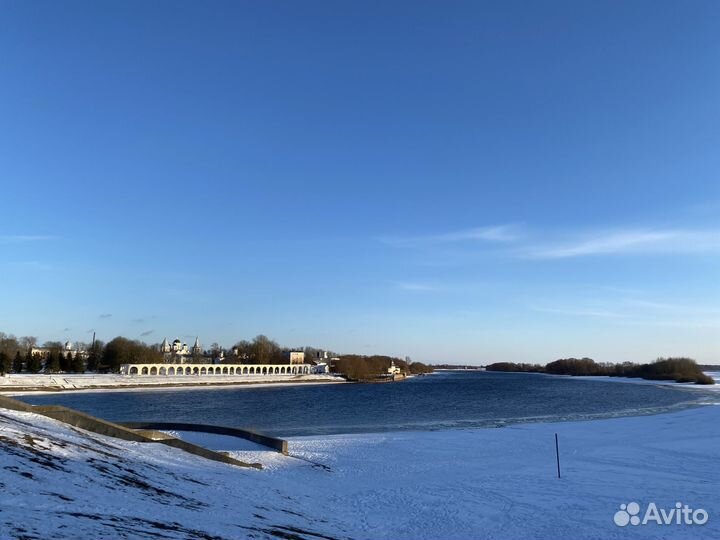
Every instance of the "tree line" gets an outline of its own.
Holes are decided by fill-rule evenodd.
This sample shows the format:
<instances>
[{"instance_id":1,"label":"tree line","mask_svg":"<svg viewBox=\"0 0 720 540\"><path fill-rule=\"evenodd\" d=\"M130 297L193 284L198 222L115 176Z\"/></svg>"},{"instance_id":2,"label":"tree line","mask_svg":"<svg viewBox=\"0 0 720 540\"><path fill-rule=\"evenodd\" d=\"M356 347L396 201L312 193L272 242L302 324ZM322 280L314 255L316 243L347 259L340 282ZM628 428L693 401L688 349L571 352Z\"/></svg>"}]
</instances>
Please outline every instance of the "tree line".
<instances>
[{"instance_id":1,"label":"tree line","mask_svg":"<svg viewBox=\"0 0 720 540\"><path fill-rule=\"evenodd\" d=\"M90 344L78 344L78 351L72 352L65 351L62 342L48 341L42 344L43 353L31 352L38 347L38 338L30 336L18 338L10 334L0 332L0 375L8 373L51 373L118 372L122 364L133 363L176 363L180 358L176 355L166 355L161 351L161 344L147 344L141 341L118 336L107 343L97 340ZM207 363L222 358L222 363L265 364L281 364L289 362L283 353L291 349L282 347L275 341L264 335L259 335L251 340L240 340L229 350L222 349L217 343L213 343L207 355L199 354L182 357L184 363ZM301 347L293 350L304 351L306 360L315 359L320 349L313 347Z\"/></svg>"},{"instance_id":2,"label":"tree line","mask_svg":"<svg viewBox=\"0 0 720 540\"><path fill-rule=\"evenodd\" d=\"M37 338L29 336L19 338L0 332L0 374L11 373L76 373L93 372L106 373L119 372L121 364L177 363L179 357L162 353L160 344L149 344L119 336L106 343L97 339L91 344L78 344L78 351L72 352L65 351L62 343L55 341L44 342L42 347L47 352L31 354L38 345ZM250 340L240 340L228 351L213 343L207 355L183 356L184 363L208 363L222 357L222 364L283 364L289 362L284 352L291 350L304 351L306 362L315 359L318 353L324 350L309 346L290 349L282 347L275 341L262 334ZM432 368L419 362L381 355L367 356L347 354L339 357L331 366L334 372L355 380L373 378L386 373L393 362L404 374L432 373ZM327 351L329 357L337 357L335 353Z\"/></svg>"},{"instance_id":3,"label":"tree line","mask_svg":"<svg viewBox=\"0 0 720 540\"><path fill-rule=\"evenodd\" d=\"M25 372L30 373L54 373L114 372L118 372L122 363L163 362L163 357L159 350L142 342L118 336L106 344L98 340L88 345L79 343L77 351L65 351L63 343L55 341L47 341L42 344L43 353L32 350L39 348L37 338L30 336L18 338L0 331L0 374Z\"/></svg>"},{"instance_id":4,"label":"tree line","mask_svg":"<svg viewBox=\"0 0 720 540\"><path fill-rule=\"evenodd\" d=\"M619 363L599 363L589 358L573 358L559 359L546 365L499 362L486 366L486 370L491 371L514 372L533 372L563 375L586 376L610 376L640 378L651 380L671 380L677 382L691 382L697 384L715 384L714 379L704 373L693 359L682 357L676 358L659 358L652 363L638 364L629 362Z\"/></svg>"},{"instance_id":5,"label":"tree line","mask_svg":"<svg viewBox=\"0 0 720 540\"><path fill-rule=\"evenodd\" d=\"M432 368L422 363L389 356L377 355L367 356L350 354L340 356L333 364L332 371L352 380L368 380L387 374L389 369L393 363L398 368L407 375L414 374L429 373L433 371Z\"/></svg>"}]
</instances>

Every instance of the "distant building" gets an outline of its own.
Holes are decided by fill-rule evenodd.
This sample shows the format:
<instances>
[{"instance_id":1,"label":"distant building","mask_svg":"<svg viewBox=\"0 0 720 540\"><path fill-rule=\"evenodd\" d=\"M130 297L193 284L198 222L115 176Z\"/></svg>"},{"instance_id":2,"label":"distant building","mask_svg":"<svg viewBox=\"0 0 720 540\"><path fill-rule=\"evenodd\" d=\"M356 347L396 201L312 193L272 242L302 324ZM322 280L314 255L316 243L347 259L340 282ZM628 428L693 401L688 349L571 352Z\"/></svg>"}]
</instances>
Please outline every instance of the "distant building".
<instances>
[{"instance_id":1,"label":"distant building","mask_svg":"<svg viewBox=\"0 0 720 540\"><path fill-rule=\"evenodd\" d=\"M191 350L191 354L197 356L201 355L203 352L199 341L199 337L196 337L195 343L194 344Z\"/></svg>"},{"instance_id":2,"label":"distant building","mask_svg":"<svg viewBox=\"0 0 720 540\"><path fill-rule=\"evenodd\" d=\"M305 355L304 351L283 351L283 358L290 364L304 364L305 359Z\"/></svg>"},{"instance_id":3,"label":"distant building","mask_svg":"<svg viewBox=\"0 0 720 540\"><path fill-rule=\"evenodd\" d=\"M160 347L160 352L166 355L184 356L188 356L191 354L187 344L182 342L179 338L176 339L171 343L168 342L167 338L165 338L162 343Z\"/></svg>"},{"instance_id":4,"label":"distant building","mask_svg":"<svg viewBox=\"0 0 720 540\"><path fill-rule=\"evenodd\" d=\"M197 336L193 345L194 346L190 347L177 337L173 342L169 342L166 337L160 345L160 351L163 355L166 361L175 361L179 363L189 362L191 358L196 359L199 357L207 358L209 362L219 363L224 357L224 353L221 349L204 351Z\"/></svg>"},{"instance_id":5,"label":"distant building","mask_svg":"<svg viewBox=\"0 0 720 540\"><path fill-rule=\"evenodd\" d=\"M204 352L199 341L199 337L196 337L193 347L190 347L178 338L171 343L165 338L160 346L160 351L164 356L166 360L172 359L176 359L181 362L192 357L203 356Z\"/></svg>"},{"instance_id":6,"label":"distant building","mask_svg":"<svg viewBox=\"0 0 720 540\"><path fill-rule=\"evenodd\" d=\"M64 355L70 353L74 356L79 354L81 358L87 358L88 354L84 349L70 341L66 341L61 348L43 347L35 347L31 348L31 355L36 356L44 360L46 359L53 350L60 352Z\"/></svg>"},{"instance_id":7,"label":"distant building","mask_svg":"<svg viewBox=\"0 0 720 540\"><path fill-rule=\"evenodd\" d=\"M391 365L388 369L388 374L391 375L398 375L401 373L401 369L394 364L394 361L391 361Z\"/></svg>"}]
</instances>

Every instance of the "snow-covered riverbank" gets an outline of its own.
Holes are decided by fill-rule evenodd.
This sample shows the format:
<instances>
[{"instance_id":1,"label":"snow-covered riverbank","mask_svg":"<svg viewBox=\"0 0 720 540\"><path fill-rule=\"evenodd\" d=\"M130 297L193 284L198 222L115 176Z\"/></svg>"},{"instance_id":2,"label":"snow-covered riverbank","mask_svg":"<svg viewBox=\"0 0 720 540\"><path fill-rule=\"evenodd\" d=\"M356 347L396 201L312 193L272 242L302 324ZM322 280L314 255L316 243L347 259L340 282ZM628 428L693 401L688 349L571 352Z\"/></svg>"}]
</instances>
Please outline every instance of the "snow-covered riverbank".
<instances>
[{"instance_id":1,"label":"snow-covered riverbank","mask_svg":"<svg viewBox=\"0 0 720 540\"><path fill-rule=\"evenodd\" d=\"M715 380L715 385L706 385L691 383L679 383L674 381L662 380L652 380L639 378L600 376L581 376L559 375L547 375L554 377L566 377L578 380L600 381L647 385L663 386L700 391L709 391L720 392L720 371L706 371L705 373Z\"/></svg>"},{"instance_id":2,"label":"snow-covered riverbank","mask_svg":"<svg viewBox=\"0 0 720 540\"><path fill-rule=\"evenodd\" d=\"M84 392L133 391L185 388L219 388L231 386L242 387L276 386L302 384L341 383L346 381L340 377L320 374L290 375L232 376L228 375L208 376L138 376L114 374L59 374L55 375L35 374L9 374L0 377L0 394L15 395L47 393L54 393L62 391Z\"/></svg>"},{"instance_id":3,"label":"snow-covered riverbank","mask_svg":"<svg viewBox=\"0 0 720 540\"><path fill-rule=\"evenodd\" d=\"M203 437L206 444L267 465L265 471L246 470L201 459L165 446L126 442L86 433L33 414L0 410L0 537L47 538L155 537L170 538L353 538L357 539L488 538L720 538L720 406L709 406L668 414L593 421L519 425L505 428L291 438L289 457L229 440ZM708 511L709 521L704 525L644 525L619 527L612 521L621 504L634 502L670 509L678 502ZM559 434L563 478L556 478L554 434Z\"/></svg>"}]
</instances>

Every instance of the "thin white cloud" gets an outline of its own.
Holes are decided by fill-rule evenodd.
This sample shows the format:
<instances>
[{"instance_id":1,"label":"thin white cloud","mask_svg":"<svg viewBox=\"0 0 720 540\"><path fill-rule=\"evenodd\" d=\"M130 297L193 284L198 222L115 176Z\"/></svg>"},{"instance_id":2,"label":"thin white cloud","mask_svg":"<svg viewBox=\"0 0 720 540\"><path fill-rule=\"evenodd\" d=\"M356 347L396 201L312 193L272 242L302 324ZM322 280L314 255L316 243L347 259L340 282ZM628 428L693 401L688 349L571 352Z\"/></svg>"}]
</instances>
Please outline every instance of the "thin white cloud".
<instances>
[{"instance_id":1,"label":"thin white cloud","mask_svg":"<svg viewBox=\"0 0 720 540\"><path fill-rule=\"evenodd\" d=\"M515 241L519 239L519 235L515 226L509 225L499 225L495 226L480 227L435 234L412 236L393 236L385 237L381 239L384 243L399 246L406 246L410 247L437 244L449 244L465 242L492 242L503 243Z\"/></svg>"},{"instance_id":2,"label":"thin white cloud","mask_svg":"<svg viewBox=\"0 0 720 540\"><path fill-rule=\"evenodd\" d=\"M530 306L533 311L569 317L586 317L604 319L610 321L617 320L619 324L626 325L652 327L701 329L702 328L720 328L720 317L673 317L667 314L658 318L648 313L623 313L619 311L607 311L599 309L588 309L582 308L574 309Z\"/></svg>"},{"instance_id":3,"label":"thin white cloud","mask_svg":"<svg viewBox=\"0 0 720 540\"><path fill-rule=\"evenodd\" d=\"M626 318L627 315L619 312L594 309L586 309L556 308L536 306L531 306L532 310L544 313L572 316L594 317L607 318Z\"/></svg>"},{"instance_id":4,"label":"thin white cloud","mask_svg":"<svg viewBox=\"0 0 720 540\"><path fill-rule=\"evenodd\" d=\"M566 307L574 303L566 299L560 306L549 303L532 304L527 307L534 311L570 317L593 317L609 319L621 319L623 324L642 326L678 328L715 328L720 327L720 310L710 304L680 304L654 300L643 300L632 298L597 298L588 302L588 299L578 302L578 306Z\"/></svg>"},{"instance_id":5,"label":"thin white cloud","mask_svg":"<svg viewBox=\"0 0 720 540\"><path fill-rule=\"evenodd\" d=\"M434 285L424 283L412 282L398 282L397 285L398 288L405 291L424 292L428 292L439 291L441 288Z\"/></svg>"},{"instance_id":6,"label":"thin white cloud","mask_svg":"<svg viewBox=\"0 0 720 540\"><path fill-rule=\"evenodd\" d=\"M0 235L0 243L22 243L54 240L58 238L55 236L47 235Z\"/></svg>"},{"instance_id":7,"label":"thin white cloud","mask_svg":"<svg viewBox=\"0 0 720 540\"><path fill-rule=\"evenodd\" d=\"M640 319L627 321L627 324L631 324L635 326L642 326L668 328L703 329L711 328L720 330L720 318L696 318L692 319L674 319L646 320Z\"/></svg>"},{"instance_id":8,"label":"thin white cloud","mask_svg":"<svg viewBox=\"0 0 720 540\"><path fill-rule=\"evenodd\" d=\"M540 259L557 259L588 256L620 254L637 255L645 254L720 253L720 231L716 230L662 229L657 230L641 229L629 229L591 233L573 241L525 247L520 253L526 257Z\"/></svg>"},{"instance_id":9,"label":"thin white cloud","mask_svg":"<svg viewBox=\"0 0 720 540\"><path fill-rule=\"evenodd\" d=\"M44 271L53 270L54 266L50 264L40 261L32 260L27 260L25 261L14 261L4 262L0 263L0 267L1 266L13 269L21 270L34 271Z\"/></svg>"},{"instance_id":10,"label":"thin white cloud","mask_svg":"<svg viewBox=\"0 0 720 540\"><path fill-rule=\"evenodd\" d=\"M720 308L710 307L698 305L670 303L638 299L626 299L622 302L628 306L646 310L661 314L682 315L700 315L704 316L708 315L720 317Z\"/></svg>"}]
</instances>

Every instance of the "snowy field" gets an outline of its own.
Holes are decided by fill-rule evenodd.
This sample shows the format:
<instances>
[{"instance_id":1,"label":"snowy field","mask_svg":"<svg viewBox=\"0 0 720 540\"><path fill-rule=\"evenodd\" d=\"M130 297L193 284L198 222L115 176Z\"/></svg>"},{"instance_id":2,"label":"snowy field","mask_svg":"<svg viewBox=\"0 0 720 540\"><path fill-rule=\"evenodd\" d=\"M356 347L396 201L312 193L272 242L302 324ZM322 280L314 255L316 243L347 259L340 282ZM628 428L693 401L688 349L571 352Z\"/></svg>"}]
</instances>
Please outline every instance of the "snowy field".
<instances>
[{"instance_id":1,"label":"snowy field","mask_svg":"<svg viewBox=\"0 0 720 540\"><path fill-rule=\"evenodd\" d=\"M528 539L720 538L720 406L711 405L669 414L581 422L517 425L505 428L291 438L289 457L232 438L194 434L179 434L213 448L228 450L241 459L265 464L262 471L243 469L198 458L166 446L126 442L91 434L33 414L0 410L0 538L167 538L235 539L239 538L334 539ZM613 517L621 505L633 502L670 509L678 502L706 510L710 518L705 525L615 525ZM559 434L563 479L556 478L554 434Z\"/></svg>"},{"instance_id":2,"label":"snowy field","mask_svg":"<svg viewBox=\"0 0 720 540\"><path fill-rule=\"evenodd\" d=\"M56 375L34 374L9 374L0 377L0 393L11 395L21 395L25 393L68 391L111 391L115 389L120 391L183 387L205 387L212 386L221 387L230 385L258 387L264 385L281 385L317 383L335 383L346 382L341 378L330 375L317 374L297 375L250 375L232 376L228 375L180 376L137 376L114 374L62 374Z\"/></svg>"}]
</instances>

